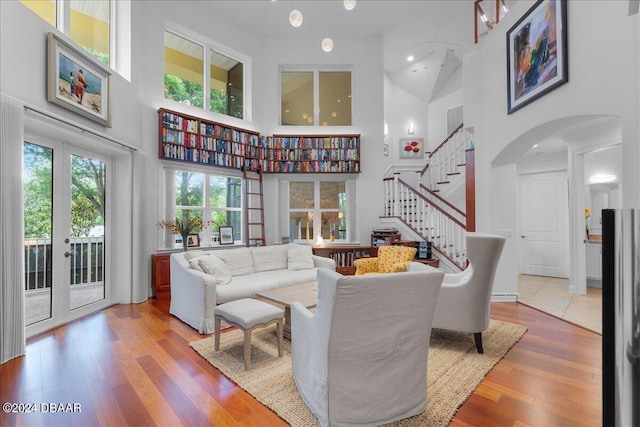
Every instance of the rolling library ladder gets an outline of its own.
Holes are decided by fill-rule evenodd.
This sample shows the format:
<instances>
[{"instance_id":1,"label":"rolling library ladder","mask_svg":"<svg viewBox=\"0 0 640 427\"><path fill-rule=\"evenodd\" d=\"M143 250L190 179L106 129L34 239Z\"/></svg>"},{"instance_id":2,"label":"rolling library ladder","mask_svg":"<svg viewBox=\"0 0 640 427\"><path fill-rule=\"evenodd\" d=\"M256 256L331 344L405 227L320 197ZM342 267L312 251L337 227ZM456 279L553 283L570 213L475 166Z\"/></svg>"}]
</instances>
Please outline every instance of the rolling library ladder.
<instances>
[{"instance_id":1,"label":"rolling library ladder","mask_svg":"<svg viewBox=\"0 0 640 427\"><path fill-rule=\"evenodd\" d=\"M261 168L255 169L250 169L243 165L242 169L245 182L244 189L244 200L246 224L245 231L247 246L266 246L264 219L263 181L262 171Z\"/></svg>"}]
</instances>

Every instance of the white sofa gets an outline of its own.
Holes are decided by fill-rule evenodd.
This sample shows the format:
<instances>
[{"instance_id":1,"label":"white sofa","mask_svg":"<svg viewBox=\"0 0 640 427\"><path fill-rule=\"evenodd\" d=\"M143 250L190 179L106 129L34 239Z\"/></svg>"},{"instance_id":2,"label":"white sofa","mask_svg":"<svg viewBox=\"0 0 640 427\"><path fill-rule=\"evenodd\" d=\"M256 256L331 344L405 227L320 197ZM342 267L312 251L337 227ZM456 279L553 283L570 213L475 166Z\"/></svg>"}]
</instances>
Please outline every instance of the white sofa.
<instances>
[{"instance_id":1,"label":"white sofa","mask_svg":"<svg viewBox=\"0 0 640 427\"><path fill-rule=\"evenodd\" d=\"M170 313L174 315L203 334L208 334L214 332L214 309L216 305L243 298L255 297L256 293L265 290L289 286L317 280L317 269L321 267L335 269L335 262L331 259L313 255L309 245L288 244L247 248L247 247L205 251L197 250L172 254L170 259L171 281L171 292Z\"/></svg>"}]
</instances>

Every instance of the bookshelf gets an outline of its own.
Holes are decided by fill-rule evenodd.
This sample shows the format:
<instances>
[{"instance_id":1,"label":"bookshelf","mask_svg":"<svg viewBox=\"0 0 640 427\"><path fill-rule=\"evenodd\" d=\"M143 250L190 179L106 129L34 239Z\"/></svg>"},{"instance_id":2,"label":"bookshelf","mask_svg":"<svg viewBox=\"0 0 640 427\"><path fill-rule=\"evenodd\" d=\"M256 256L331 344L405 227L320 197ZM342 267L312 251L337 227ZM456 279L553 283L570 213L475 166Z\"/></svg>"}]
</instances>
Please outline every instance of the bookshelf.
<instances>
[{"instance_id":1,"label":"bookshelf","mask_svg":"<svg viewBox=\"0 0 640 427\"><path fill-rule=\"evenodd\" d=\"M206 120L169 110L159 108L159 158L164 159L239 169L245 166L250 166L251 158L247 159L246 153L259 146L259 133L238 128Z\"/></svg>"},{"instance_id":2,"label":"bookshelf","mask_svg":"<svg viewBox=\"0 0 640 427\"><path fill-rule=\"evenodd\" d=\"M311 251L316 255L333 259L336 263L336 272L345 275L355 275L355 267L352 263L357 259L371 256L371 247L365 246L326 246L324 247L313 247Z\"/></svg>"},{"instance_id":3,"label":"bookshelf","mask_svg":"<svg viewBox=\"0 0 640 427\"><path fill-rule=\"evenodd\" d=\"M277 173L360 173L360 135L275 135L264 137L268 158L263 159L263 170Z\"/></svg>"},{"instance_id":4,"label":"bookshelf","mask_svg":"<svg viewBox=\"0 0 640 427\"><path fill-rule=\"evenodd\" d=\"M245 167L256 170L260 167L264 173L360 173L360 135L284 135L262 136L257 132L243 129L207 120L163 108L158 111L159 121L159 158L168 160L202 164L239 169Z\"/></svg>"}]
</instances>

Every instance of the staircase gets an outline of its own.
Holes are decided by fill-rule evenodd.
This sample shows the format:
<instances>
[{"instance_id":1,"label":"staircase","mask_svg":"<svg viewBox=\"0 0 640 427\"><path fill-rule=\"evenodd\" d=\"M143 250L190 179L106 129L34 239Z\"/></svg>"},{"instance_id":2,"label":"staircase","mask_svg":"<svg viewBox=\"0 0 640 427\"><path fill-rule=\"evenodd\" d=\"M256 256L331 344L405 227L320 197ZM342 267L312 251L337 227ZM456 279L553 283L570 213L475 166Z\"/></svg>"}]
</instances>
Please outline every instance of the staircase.
<instances>
[{"instance_id":1,"label":"staircase","mask_svg":"<svg viewBox=\"0 0 640 427\"><path fill-rule=\"evenodd\" d=\"M263 181L262 171L261 168L255 169L251 169L244 166L242 169L245 183L244 188L245 228L245 233L247 246L266 246L264 219Z\"/></svg>"},{"instance_id":2,"label":"staircase","mask_svg":"<svg viewBox=\"0 0 640 427\"><path fill-rule=\"evenodd\" d=\"M469 147L470 134L461 125L434 150L430 153L428 163L422 170L416 188L401 179L396 173L384 179L384 214L381 218L395 218L424 239L432 242L432 248L462 271L466 266L466 256L465 235L466 231L475 231L475 196L474 149ZM457 182L465 187L465 212L446 198L446 188Z\"/></svg>"}]
</instances>

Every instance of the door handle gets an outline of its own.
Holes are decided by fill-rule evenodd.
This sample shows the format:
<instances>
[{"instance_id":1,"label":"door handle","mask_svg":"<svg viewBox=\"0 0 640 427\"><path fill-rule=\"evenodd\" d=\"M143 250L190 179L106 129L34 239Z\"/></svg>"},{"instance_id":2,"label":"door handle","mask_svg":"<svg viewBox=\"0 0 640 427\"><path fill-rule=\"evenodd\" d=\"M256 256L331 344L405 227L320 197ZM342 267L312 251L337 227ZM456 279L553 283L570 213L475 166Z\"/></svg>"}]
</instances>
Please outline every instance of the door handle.
<instances>
[{"instance_id":1,"label":"door handle","mask_svg":"<svg viewBox=\"0 0 640 427\"><path fill-rule=\"evenodd\" d=\"M64 255L66 257L70 257L75 256L75 253L69 252L65 252Z\"/></svg>"},{"instance_id":2,"label":"door handle","mask_svg":"<svg viewBox=\"0 0 640 427\"><path fill-rule=\"evenodd\" d=\"M523 239L526 239L526 236L525 235L521 235L522 240Z\"/></svg>"}]
</instances>

